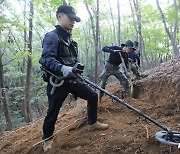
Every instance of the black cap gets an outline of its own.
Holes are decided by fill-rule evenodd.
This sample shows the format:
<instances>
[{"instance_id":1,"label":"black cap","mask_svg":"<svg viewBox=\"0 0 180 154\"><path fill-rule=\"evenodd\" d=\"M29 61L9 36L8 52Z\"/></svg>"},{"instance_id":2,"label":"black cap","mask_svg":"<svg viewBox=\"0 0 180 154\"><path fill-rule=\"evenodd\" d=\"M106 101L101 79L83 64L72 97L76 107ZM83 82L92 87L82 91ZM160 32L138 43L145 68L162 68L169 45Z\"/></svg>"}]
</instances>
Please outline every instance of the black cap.
<instances>
[{"instance_id":1,"label":"black cap","mask_svg":"<svg viewBox=\"0 0 180 154\"><path fill-rule=\"evenodd\" d=\"M127 40L125 43L125 45L129 48L133 48L133 42L131 40Z\"/></svg>"},{"instance_id":2,"label":"black cap","mask_svg":"<svg viewBox=\"0 0 180 154\"><path fill-rule=\"evenodd\" d=\"M138 46L139 42L138 41L134 41L134 45L137 46Z\"/></svg>"},{"instance_id":3,"label":"black cap","mask_svg":"<svg viewBox=\"0 0 180 154\"><path fill-rule=\"evenodd\" d=\"M64 13L71 19L77 22L80 22L82 20L77 16L76 15L76 14L73 7L72 7L68 5L63 5L59 6L56 12L56 14L60 13Z\"/></svg>"}]
</instances>

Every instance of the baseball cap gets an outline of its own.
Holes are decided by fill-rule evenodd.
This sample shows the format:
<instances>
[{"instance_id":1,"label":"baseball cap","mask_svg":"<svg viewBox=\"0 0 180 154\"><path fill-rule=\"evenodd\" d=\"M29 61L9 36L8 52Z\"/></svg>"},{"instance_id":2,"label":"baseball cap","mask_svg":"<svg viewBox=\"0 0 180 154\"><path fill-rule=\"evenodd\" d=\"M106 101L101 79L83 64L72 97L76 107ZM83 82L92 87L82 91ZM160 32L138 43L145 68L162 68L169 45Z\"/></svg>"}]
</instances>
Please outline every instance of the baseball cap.
<instances>
[{"instance_id":1,"label":"baseball cap","mask_svg":"<svg viewBox=\"0 0 180 154\"><path fill-rule=\"evenodd\" d=\"M133 42L131 40L127 40L125 43L125 45L129 48L133 48Z\"/></svg>"},{"instance_id":2,"label":"baseball cap","mask_svg":"<svg viewBox=\"0 0 180 154\"><path fill-rule=\"evenodd\" d=\"M74 8L68 5L62 5L60 6L59 6L56 12L56 14L60 13L64 13L71 19L77 22L80 22L82 20L77 16L76 15Z\"/></svg>"}]
</instances>

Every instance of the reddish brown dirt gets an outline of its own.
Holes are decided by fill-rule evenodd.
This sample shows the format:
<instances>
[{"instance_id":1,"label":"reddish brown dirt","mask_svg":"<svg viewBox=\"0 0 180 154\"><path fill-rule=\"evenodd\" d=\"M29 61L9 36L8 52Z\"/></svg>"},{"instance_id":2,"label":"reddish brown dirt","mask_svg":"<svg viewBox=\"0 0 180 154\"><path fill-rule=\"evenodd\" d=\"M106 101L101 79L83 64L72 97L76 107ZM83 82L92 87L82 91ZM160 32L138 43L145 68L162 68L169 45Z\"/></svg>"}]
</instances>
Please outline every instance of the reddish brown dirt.
<instances>
[{"instance_id":1,"label":"reddish brown dirt","mask_svg":"<svg viewBox=\"0 0 180 154\"><path fill-rule=\"evenodd\" d=\"M86 102L83 100L79 100L68 105L60 112L56 127L54 141L52 148L45 153L50 154L84 154L88 153L93 154L120 154L129 153L138 154L142 153L153 154L180 154L180 149L162 144L156 140L154 136L157 131L162 131L162 129L141 117L134 112L130 110L120 103L116 102L113 102L109 96L103 96L102 101L99 103L98 118L100 122L108 123L110 128L108 130L99 132L98 131L92 132L87 132L86 116ZM126 102L144 113L160 123L169 127L173 130L180 131L180 58L161 65L158 67L144 73L146 77L139 81L134 82L134 98L125 98ZM33 123L12 132L9 132L0 137L0 154L19 154L23 153L34 154L39 154L44 153L42 150L42 144L40 143L42 134L42 127L43 119L40 119ZM112 84L107 86L107 90L120 97L122 89L119 84Z\"/></svg>"}]
</instances>

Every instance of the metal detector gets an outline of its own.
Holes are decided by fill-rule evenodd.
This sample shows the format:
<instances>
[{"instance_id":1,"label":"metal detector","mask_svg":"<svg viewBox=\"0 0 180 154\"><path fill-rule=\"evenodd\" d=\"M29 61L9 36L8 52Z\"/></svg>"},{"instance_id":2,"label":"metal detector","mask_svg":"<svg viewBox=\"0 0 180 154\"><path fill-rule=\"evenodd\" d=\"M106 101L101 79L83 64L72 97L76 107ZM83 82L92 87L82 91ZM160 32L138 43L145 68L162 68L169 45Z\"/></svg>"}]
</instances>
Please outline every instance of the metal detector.
<instances>
[{"instance_id":1,"label":"metal detector","mask_svg":"<svg viewBox=\"0 0 180 154\"><path fill-rule=\"evenodd\" d=\"M155 138L160 142L164 144L166 144L172 146L178 146L176 147L180 148L180 132L176 131L173 131L169 128L165 126L160 124L148 116L146 115L141 111L128 104L123 100L115 96L111 93L101 88L101 87L94 83L86 79L79 73L77 73L77 69L76 68L84 69L83 65L79 63L76 63L74 67L74 72L73 72L78 79L96 89L97 89L102 92L106 94L112 98L114 100L124 105L129 109L134 111L140 115L141 116L148 120L159 127L165 131L160 131L155 134ZM55 74L54 77L56 77ZM60 79L59 77L58 79Z\"/></svg>"},{"instance_id":2,"label":"metal detector","mask_svg":"<svg viewBox=\"0 0 180 154\"><path fill-rule=\"evenodd\" d=\"M92 82L82 77L81 75L77 74L76 74L79 79L84 82L90 85L96 89L97 89L102 92L106 94L116 101L119 102L124 105L129 109L134 111L139 114L139 115L144 117L146 119L153 123L159 127L165 131L162 131L158 132L155 134L155 138L160 142L164 144L170 145L173 146L178 146L176 147L180 148L180 132L174 131L173 131L169 128L165 126L160 124L148 116L146 115L141 111L128 104L123 100L119 98L116 96L115 96L111 93L103 89L96 84L95 84Z\"/></svg>"}]
</instances>

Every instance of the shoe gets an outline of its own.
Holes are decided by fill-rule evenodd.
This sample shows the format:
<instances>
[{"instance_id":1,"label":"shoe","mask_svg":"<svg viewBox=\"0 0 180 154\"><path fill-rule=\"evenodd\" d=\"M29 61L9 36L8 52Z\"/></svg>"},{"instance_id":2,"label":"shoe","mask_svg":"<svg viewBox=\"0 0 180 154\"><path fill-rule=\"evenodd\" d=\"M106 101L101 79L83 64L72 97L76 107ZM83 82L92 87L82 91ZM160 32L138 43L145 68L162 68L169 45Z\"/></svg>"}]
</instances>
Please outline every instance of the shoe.
<instances>
[{"instance_id":1,"label":"shoe","mask_svg":"<svg viewBox=\"0 0 180 154\"><path fill-rule=\"evenodd\" d=\"M43 151L45 152L52 147L53 141L53 139L50 139L43 142Z\"/></svg>"},{"instance_id":2,"label":"shoe","mask_svg":"<svg viewBox=\"0 0 180 154\"><path fill-rule=\"evenodd\" d=\"M98 122L96 122L93 124L92 125L88 125L88 131L96 131L97 130L98 131L105 130L109 128L108 124L104 124L97 121Z\"/></svg>"}]
</instances>

